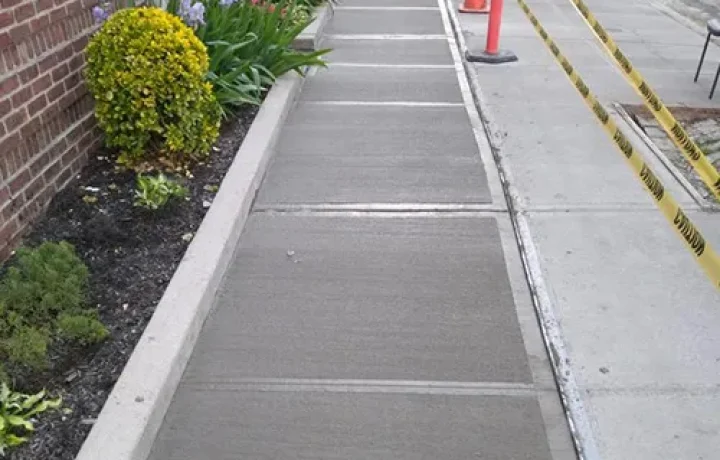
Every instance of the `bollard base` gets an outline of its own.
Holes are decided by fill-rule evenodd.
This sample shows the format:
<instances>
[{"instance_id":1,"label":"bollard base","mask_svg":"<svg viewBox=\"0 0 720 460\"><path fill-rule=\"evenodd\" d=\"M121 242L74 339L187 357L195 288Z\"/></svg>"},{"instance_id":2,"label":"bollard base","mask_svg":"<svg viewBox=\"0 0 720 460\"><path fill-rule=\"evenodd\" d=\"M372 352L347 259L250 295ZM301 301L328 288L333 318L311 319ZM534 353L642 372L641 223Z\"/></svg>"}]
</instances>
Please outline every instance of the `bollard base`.
<instances>
[{"instance_id":1,"label":"bollard base","mask_svg":"<svg viewBox=\"0 0 720 460\"><path fill-rule=\"evenodd\" d=\"M490 10L489 7L487 7L483 9L475 9L463 7L459 7L461 8L458 8L458 11L462 13L479 14L489 14Z\"/></svg>"},{"instance_id":2,"label":"bollard base","mask_svg":"<svg viewBox=\"0 0 720 460\"><path fill-rule=\"evenodd\" d=\"M492 64L498 64L514 62L518 61L518 57L510 51L504 50L499 50L497 53L491 54L484 51L480 52L472 52L468 50L466 53L466 59L470 62L474 62Z\"/></svg>"}]
</instances>

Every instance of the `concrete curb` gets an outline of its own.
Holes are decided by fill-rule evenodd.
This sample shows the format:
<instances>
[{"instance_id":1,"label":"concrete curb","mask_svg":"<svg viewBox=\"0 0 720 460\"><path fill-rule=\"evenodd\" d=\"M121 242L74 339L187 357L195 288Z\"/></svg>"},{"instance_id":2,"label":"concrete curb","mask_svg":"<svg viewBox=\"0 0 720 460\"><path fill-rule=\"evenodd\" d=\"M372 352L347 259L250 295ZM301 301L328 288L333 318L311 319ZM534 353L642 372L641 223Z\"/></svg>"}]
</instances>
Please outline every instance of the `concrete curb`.
<instances>
[{"instance_id":1,"label":"concrete curb","mask_svg":"<svg viewBox=\"0 0 720 460\"><path fill-rule=\"evenodd\" d=\"M153 316L98 417L76 460L146 460L192 351L204 321L210 310L217 290L232 256L273 152L282 125L294 102L302 84L301 77L293 73L279 79L269 93L236 155L209 210L162 297Z\"/></svg>"},{"instance_id":2,"label":"concrete curb","mask_svg":"<svg viewBox=\"0 0 720 460\"><path fill-rule=\"evenodd\" d=\"M328 22L332 14L332 7L327 1L325 4L315 9L315 18L294 40L291 46L294 49L300 51L319 51L324 29Z\"/></svg>"}]
</instances>

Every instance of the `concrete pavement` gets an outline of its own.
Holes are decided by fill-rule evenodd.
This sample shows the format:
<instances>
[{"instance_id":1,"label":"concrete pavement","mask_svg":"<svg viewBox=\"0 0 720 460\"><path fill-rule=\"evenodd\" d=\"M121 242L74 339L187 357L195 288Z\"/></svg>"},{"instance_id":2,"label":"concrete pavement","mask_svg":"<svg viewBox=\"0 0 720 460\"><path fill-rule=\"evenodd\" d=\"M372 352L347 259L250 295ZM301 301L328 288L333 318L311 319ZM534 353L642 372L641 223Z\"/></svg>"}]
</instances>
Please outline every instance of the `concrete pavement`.
<instances>
[{"instance_id":1,"label":"concrete pavement","mask_svg":"<svg viewBox=\"0 0 720 460\"><path fill-rule=\"evenodd\" d=\"M499 178L472 99L445 12L430 0L402 0L393 8L378 0L346 0L329 24L330 68L310 76L282 132L277 151L229 269L150 455L151 460L323 459L568 460L576 457L538 326Z\"/></svg>"},{"instance_id":2,"label":"concrete pavement","mask_svg":"<svg viewBox=\"0 0 720 460\"><path fill-rule=\"evenodd\" d=\"M570 407L589 459L659 459L688 460L716 458L720 437L720 297L663 217L564 75L516 3L506 0L501 45L517 54L521 61L501 67L474 66L486 118L515 194L517 209L528 228L526 246L531 247L537 272L534 281L544 295L544 308L556 316L553 332L568 360L563 362L566 389L580 396ZM708 100L709 87L720 56L720 49L712 45L704 72L698 84L691 82L704 37L642 0L588 0L588 6L666 103L700 107L718 107L720 99ZM641 103L568 0L532 0L527 3L591 88L604 102ZM678 199L715 248L720 247L720 215L706 212L637 137L632 141L649 161L671 194ZM460 19L470 47L483 47L486 18L465 15Z\"/></svg>"}]
</instances>

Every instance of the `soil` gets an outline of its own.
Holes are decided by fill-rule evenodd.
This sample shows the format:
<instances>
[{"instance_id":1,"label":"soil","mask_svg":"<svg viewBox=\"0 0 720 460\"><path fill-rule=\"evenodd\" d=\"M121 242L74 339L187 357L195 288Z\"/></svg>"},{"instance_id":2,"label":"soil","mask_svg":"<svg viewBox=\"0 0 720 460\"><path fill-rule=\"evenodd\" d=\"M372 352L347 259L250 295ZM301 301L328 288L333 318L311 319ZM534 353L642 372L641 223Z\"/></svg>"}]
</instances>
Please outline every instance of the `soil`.
<instances>
[{"instance_id":1,"label":"soil","mask_svg":"<svg viewBox=\"0 0 720 460\"><path fill-rule=\"evenodd\" d=\"M88 349L56 344L50 350L50 369L42 374L13 374L17 387L27 390L48 388L52 395L62 395L65 411L44 413L36 422L36 431L28 443L9 452L6 458L10 460L70 460L74 459L153 313L188 245L191 237L199 226L257 111L254 107L241 113L225 125L211 155L205 163L196 165L191 170L192 178L183 180L189 191L187 199L174 202L161 211L152 212L133 206L135 173L119 170L112 155L102 151L91 158L76 180L54 198L43 219L36 224L23 243L32 246L44 241L67 241L74 245L78 254L88 266L90 273L89 305L97 307L101 320L110 332L110 338L101 344Z\"/></svg>"},{"instance_id":2,"label":"soil","mask_svg":"<svg viewBox=\"0 0 720 460\"><path fill-rule=\"evenodd\" d=\"M673 143L648 109L640 105L624 105L623 107L633 116L635 122L662 153L685 178L698 193L703 198L712 206L720 204L697 174L693 167ZM707 158L715 168L720 170L720 109L710 108L696 108L684 106L667 107L673 115L705 154Z\"/></svg>"}]
</instances>

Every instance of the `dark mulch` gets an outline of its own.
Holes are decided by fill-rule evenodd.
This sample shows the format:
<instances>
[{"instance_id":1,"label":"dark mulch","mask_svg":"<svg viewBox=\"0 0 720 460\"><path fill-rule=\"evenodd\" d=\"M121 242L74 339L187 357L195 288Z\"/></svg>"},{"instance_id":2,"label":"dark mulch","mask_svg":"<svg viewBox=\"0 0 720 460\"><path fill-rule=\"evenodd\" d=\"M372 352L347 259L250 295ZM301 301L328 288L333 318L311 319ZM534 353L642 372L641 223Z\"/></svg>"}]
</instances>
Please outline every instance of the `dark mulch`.
<instances>
[{"instance_id":1,"label":"dark mulch","mask_svg":"<svg viewBox=\"0 0 720 460\"><path fill-rule=\"evenodd\" d=\"M195 232L201 222L214 195L233 159L256 113L254 108L241 113L238 119L226 124L211 156L207 162L192 168L193 178L186 181L190 200L173 203L162 213L152 213L133 206L134 174L115 170L114 159L105 152L98 152L73 183L55 197L44 217L25 240L26 244L33 245L46 240L71 242L90 269L89 303L98 308L102 322L108 327L112 338L92 349L79 349L57 344L51 351L51 369L42 375L15 375L21 388L32 389L43 387L63 396L64 404L72 413L48 413L43 415L35 426L37 430L29 443L8 453L8 460L73 460L141 335L189 243L182 237ZM88 196L97 197L97 202L88 204Z\"/></svg>"}]
</instances>

